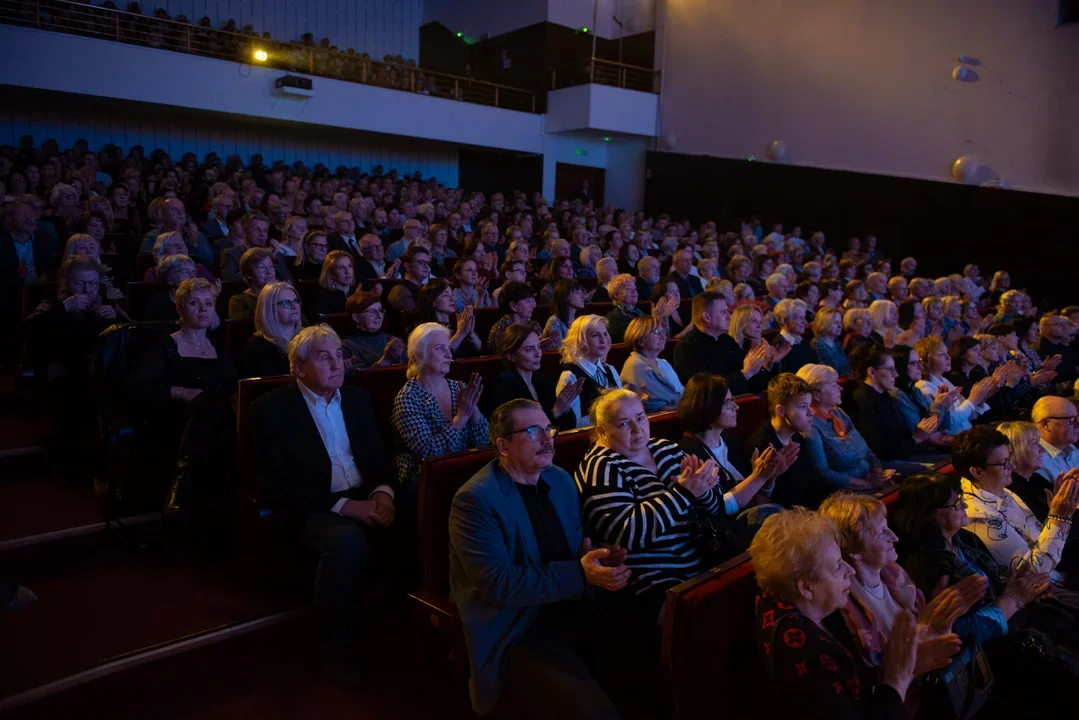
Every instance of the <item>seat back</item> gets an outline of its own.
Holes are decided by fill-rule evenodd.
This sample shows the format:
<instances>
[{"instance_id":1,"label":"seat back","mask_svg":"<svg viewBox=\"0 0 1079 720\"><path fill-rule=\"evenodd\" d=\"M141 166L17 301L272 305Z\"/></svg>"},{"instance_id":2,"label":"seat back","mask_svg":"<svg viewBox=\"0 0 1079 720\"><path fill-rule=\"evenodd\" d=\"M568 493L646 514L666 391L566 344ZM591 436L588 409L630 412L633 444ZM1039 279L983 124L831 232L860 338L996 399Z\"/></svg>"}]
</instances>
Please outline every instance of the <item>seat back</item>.
<instances>
[{"instance_id":1,"label":"seat back","mask_svg":"<svg viewBox=\"0 0 1079 720\"><path fill-rule=\"evenodd\" d=\"M768 413L767 402L759 396L751 395L743 395L736 398L738 406L737 426L730 431L732 436L743 442L749 438L752 434L768 420Z\"/></svg>"},{"instance_id":2,"label":"seat back","mask_svg":"<svg viewBox=\"0 0 1079 720\"><path fill-rule=\"evenodd\" d=\"M134 275L134 279L141 282L148 269L156 265L153 255L150 253L138 253L135 258Z\"/></svg>"},{"instance_id":3,"label":"seat back","mask_svg":"<svg viewBox=\"0 0 1079 720\"><path fill-rule=\"evenodd\" d=\"M239 488L247 492L254 491L258 474L257 458L249 444L250 407L253 403L268 392L291 382L291 375L244 379L239 381L237 388L236 417L237 423L237 461Z\"/></svg>"},{"instance_id":4,"label":"seat back","mask_svg":"<svg viewBox=\"0 0 1079 720\"><path fill-rule=\"evenodd\" d=\"M376 422L383 442L392 443L396 442L392 424L392 416L394 399L406 382L407 365L403 365L369 368L359 373L355 384L370 394Z\"/></svg>"},{"instance_id":5,"label":"seat back","mask_svg":"<svg viewBox=\"0 0 1079 720\"><path fill-rule=\"evenodd\" d=\"M140 281L128 283L127 290L128 314L135 322L145 319L145 308L150 298L156 295L168 292L169 288L165 283L144 283Z\"/></svg>"},{"instance_id":6,"label":"seat back","mask_svg":"<svg viewBox=\"0 0 1079 720\"><path fill-rule=\"evenodd\" d=\"M351 316L347 313L337 313L318 316L317 322L327 324L342 338L356 331L356 327Z\"/></svg>"},{"instance_id":7,"label":"seat back","mask_svg":"<svg viewBox=\"0 0 1079 720\"><path fill-rule=\"evenodd\" d=\"M447 377L467 383L472 373L478 373L485 382L487 382L505 369L505 364L501 356L491 355L457 360L452 363Z\"/></svg>"},{"instance_id":8,"label":"seat back","mask_svg":"<svg viewBox=\"0 0 1079 720\"><path fill-rule=\"evenodd\" d=\"M245 371L244 362L244 353L247 341L255 332L255 324L252 318L225 320L225 328L226 348L236 368L241 373Z\"/></svg>"}]
</instances>

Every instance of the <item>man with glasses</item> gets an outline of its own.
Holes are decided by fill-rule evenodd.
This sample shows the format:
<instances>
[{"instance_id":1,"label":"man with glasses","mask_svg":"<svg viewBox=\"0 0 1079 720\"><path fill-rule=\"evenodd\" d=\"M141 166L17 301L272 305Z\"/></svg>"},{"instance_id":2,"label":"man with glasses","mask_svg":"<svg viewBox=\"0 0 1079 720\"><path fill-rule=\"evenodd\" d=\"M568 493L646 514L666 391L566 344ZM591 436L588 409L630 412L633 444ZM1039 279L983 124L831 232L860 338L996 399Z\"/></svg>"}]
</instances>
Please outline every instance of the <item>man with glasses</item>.
<instances>
[{"instance_id":1,"label":"man with glasses","mask_svg":"<svg viewBox=\"0 0 1079 720\"><path fill-rule=\"evenodd\" d=\"M962 489L967 508L968 521L966 529L976 534L985 544L997 565L1016 571L1026 570L1046 574L1042 582L1059 579L1056 571L1072 526L1072 519L1079 501L1079 471L1068 471L1050 502L1048 518L1043 526L1025 503L1007 487L1012 483L1011 450L1007 436L990 426L980 425L955 436L951 448L951 458L954 468L962 477Z\"/></svg>"},{"instance_id":2,"label":"man with glasses","mask_svg":"<svg viewBox=\"0 0 1079 720\"><path fill-rule=\"evenodd\" d=\"M460 613L471 665L470 694L475 712L487 716L496 706L536 718L618 718L618 712L596 683L577 653L576 640L584 635L576 617L579 606L572 602L585 597L590 585L612 593L626 586L630 574L624 550L616 546L593 550L582 534L577 487L568 473L553 465L555 429L538 402L520 399L501 404L491 415L488 431L497 456L456 493L449 517L451 595Z\"/></svg>"},{"instance_id":3,"label":"man with glasses","mask_svg":"<svg viewBox=\"0 0 1079 720\"><path fill-rule=\"evenodd\" d=\"M1051 484L1062 473L1079 468L1079 451L1074 444L1079 438L1079 415L1074 404L1069 399L1047 395L1036 402L1032 411L1032 420L1037 426L1041 435L1040 443L1046 452L1043 462L1042 473Z\"/></svg>"},{"instance_id":4,"label":"man with glasses","mask_svg":"<svg viewBox=\"0 0 1079 720\"><path fill-rule=\"evenodd\" d=\"M1071 343L1075 332L1074 325L1066 316L1051 314L1042 317L1039 324L1040 338L1036 350L1043 360L1059 354L1062 360L1056 368L1058 381L1073 382L1078 375Z\"/></svg>"},{"instance_id":5,"label":"man with glasses","mask_svg":"<svg viewBox=\"0 0 1079 720\"><path fill-rule=\"evenodd\" d=\"M404 281L395 285L389 293L388 302L391 307L401 313L416 311L416 302L421 288L427 281L430 275L431 257L429 251L421 246L413 246L402 257L402 266L405 270Z\"/></svg>"}]
</instances>

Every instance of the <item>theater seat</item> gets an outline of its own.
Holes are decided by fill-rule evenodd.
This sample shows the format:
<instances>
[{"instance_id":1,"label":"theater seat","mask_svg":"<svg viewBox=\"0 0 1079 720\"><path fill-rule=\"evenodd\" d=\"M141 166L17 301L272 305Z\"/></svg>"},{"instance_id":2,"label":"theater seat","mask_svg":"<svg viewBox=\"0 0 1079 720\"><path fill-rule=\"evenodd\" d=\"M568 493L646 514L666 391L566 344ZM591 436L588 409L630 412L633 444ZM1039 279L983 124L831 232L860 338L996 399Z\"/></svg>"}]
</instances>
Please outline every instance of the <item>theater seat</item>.
<instances>
[{"instance_id":1,"label":"theater seat","mask_svg":"<svg viewBox=\"0 0 1079 720\"><path fill-rule=\"evenodd\" d=\"M238 489L252 501L259 495L256 481L258 474L258 463L249 444L250 407L253 403L268 392L288 384L292 379L291 375L244 379L239 381L237 388L236 415L237 423L237 445Z\"/></svg>"},{"instance_id":2,"label":"theater seat","mask_svg":"<svg viewBox=\"0 0 1079 720\"><path fill-rule=\"evenodd\" d=\"M370 368L359 373L355 384L370 394L377 424L383 443L392 447L395 442L395 437L392 425L392 415L394 399L406 382L407 364Z\"/></svg>"},{"instance_id":3,"label":"theater seat","mask_svg":"<svg viewBox=\"0 0 1079 720\"><path fill-rule=\"evenodd\" d=\"M226 348L237 370L242 373L244 369L244 353L247 341L255 332L254 320L250 318L234 319L225 320L225 328Z\"/></svg>"},{"instance_id":4,"label":"theater seat","mask_svg":"<svg viewBox=\"0 0 1079 720\"><path fill-rule=\"evenodd\" d=\"M737 424L731 433L733 437L744 442L760 427L768 420L768 413L767 402L759 396L753 395L743 395L736 398L738 409Z\"/></svg>"},{"instance_id":5,"label":"theater seat","mask_svg":"<svg viewBox=\"0 0 1079 720\"><path fill-rule=\"evenodd\" d=\"M341 338L345 337L356 332L356 327L350 314L346 313L336 313L334 314L325 314L318 317L318 322L329 325Z\"/></svg>"}]
</instances>

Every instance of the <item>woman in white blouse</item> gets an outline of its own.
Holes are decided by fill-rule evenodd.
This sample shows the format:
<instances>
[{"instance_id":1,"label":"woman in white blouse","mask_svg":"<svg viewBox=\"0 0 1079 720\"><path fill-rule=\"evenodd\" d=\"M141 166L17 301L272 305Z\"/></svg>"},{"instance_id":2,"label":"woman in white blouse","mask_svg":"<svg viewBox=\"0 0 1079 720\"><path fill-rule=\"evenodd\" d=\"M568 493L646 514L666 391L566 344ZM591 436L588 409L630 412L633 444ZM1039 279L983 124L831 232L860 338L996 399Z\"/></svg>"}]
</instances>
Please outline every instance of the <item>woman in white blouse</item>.
<instances>
[{"instance_id":1,"label":"woman in white blouse","mask_svg":"<svg viewBox=\"0 0 1079 720\"><path fill-rule=\"evenodd\" d=\"M659 357L666 344L667 336L667 322L651 316L642 316L631 321L625 333L624 341L632 351L624 364L620 378L623 385L640 395L646 412L651 413L676 409L684 388L672 366L668 361Z\"/></svg>"},{"instance_id":2,"label":"woman in white blouse","mask_svg":"<svg viewBox=\"0 0 1079 720\"><path fill-rule=\"evenodd\" d=\"M955 386L943 376L951 369L951 359L944 343L939 336L931 335L916 342L914 349L922 361L924 378L914 386L931 400L935 400L942 391L952 391ZM995 380L990 376L974 384L970 391L968 398L961 400L952 407L947 417L947 426L942 426L938 429L951 436L970 429L972 419L989 410L985 402L998 388Z\"/></svg>"},{"instance_id":3,"label":"woman in white blouse","mask_svg":"<svg viewBox=\"0 0 1079 720\"><path fill-rule=\"evenodd\" d=\"M596 315L585 315L573 320L561 347L562 371L556 387L556 395L560 394L565 387L582 377L586 380L580 394L572 403L571 408L577 420L576 427L587 427L593 424L589 417L590 407L603 391L622 386L618 370L605 362L611 346L611 341L606 318Z\"/></svg>"},{"instance_id":4,"label":"woman in white blouse","mask_svg":"<svg viewBox=\"0 0 1079 720\"><path fill-rule=\"evenodd\" d=\"M968 524L965 528L977 535L989 549L996 564L1017 571L1024 568L1039 573L1050 573L1053 580L1059 580L1055 572L1072 526L1072 518L1079 503L1079 470L1070 471L1060 482L1049 505L1049 514L1045 524L1040 523L1026 504L1007 487L1012 481L1011 449L1007 436L990 426L980 425L957 436L951 446L952 465L962 477L963 495L967 505Z\"/></svg>"}]
</instances>

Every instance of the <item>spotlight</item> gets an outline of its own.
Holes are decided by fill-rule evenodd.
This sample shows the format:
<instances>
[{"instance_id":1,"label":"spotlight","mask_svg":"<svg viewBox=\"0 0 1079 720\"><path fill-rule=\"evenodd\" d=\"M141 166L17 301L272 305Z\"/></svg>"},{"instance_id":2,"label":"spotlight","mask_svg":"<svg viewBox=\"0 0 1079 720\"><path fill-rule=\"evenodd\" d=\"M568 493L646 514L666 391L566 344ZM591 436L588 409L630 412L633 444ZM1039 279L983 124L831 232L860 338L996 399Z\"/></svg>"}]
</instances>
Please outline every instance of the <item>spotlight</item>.
<instances>
[{"instance_id":1,"label":"spotlight","mask_svg":"<svg viewBox=\"0 0 1079 720\"><path fill-rule=\"evenodd\" d=\"M266 51L261 49L256 49L254 53L254 59L259 62L266 62L268 58L268 55Z\"/></svg>"}]
</instances>

